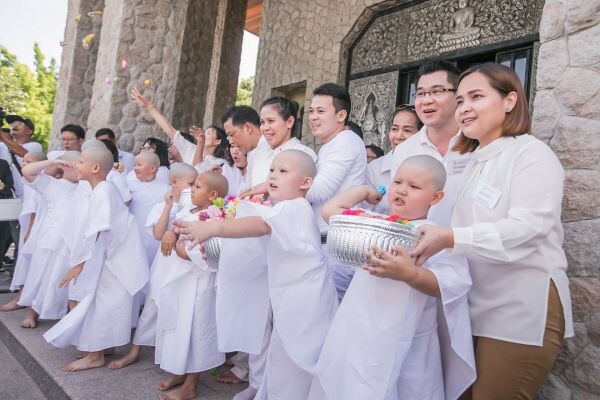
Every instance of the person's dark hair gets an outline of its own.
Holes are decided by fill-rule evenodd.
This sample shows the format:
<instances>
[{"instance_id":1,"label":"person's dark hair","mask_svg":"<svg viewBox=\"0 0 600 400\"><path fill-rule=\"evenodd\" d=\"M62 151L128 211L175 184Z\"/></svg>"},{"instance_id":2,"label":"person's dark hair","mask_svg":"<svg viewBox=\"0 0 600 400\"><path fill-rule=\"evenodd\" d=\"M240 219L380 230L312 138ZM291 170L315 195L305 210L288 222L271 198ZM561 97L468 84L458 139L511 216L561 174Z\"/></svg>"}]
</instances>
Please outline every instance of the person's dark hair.
<instances>
[{"instance_id":1,"label":"person's dark hair","mask_svg":"<svg viewBox=\"0 0 600 400\"><path fill-rule=\"evenodd\" d=\"M417 73L417 85L420 78L424 75L428 75L440 71L445 71L447 74L447 78L448 82L453 88L457 87L458 78L461 72L456 66L449 62L445 60L437 58L429 58L421 64Z\"/></svg>"},{"instance_id":2,"label":"person's dark hair","mask_svg":"<svg viewBox=\"0 0 600 400\"><path fill-rule=\"evenodd\" d=\"M192 134L186 132L182 132L180 131L181 136L186 140L194 144L196 144L196 140Z\"/></svg>"},{"instance_id":3,"label":"person's dark hair","mask_svg":"<svg viewBox=\"0 0 600 400\"><path fill-rule=\"evenodd\" d=\"M297 116L298 109L293 103L293 102L286 98L277 96L266 99L261 105L260 110L266 106L272 106L276 107L278 113L283 120L286 121L292 116L294 120L291 130L291 137L289 138L295 137L299 139L301 138L301 132L299 132L299 122Z\"/></svg>"},{"instance_id":4,"label":"person's dark hair","mask_svg":"<svg viewBox=\"0 0 600 400\"><path fill-rule=\"evenodd\" d=\"M348 128L353 132L358 135L362 140L363 138L363 132L361 126L356 123L350 120L347 120L345 124L347 128Z\"/></svg>"},{"instance_id":5,"label":"person's dark hair","mask_svg":"<svg viewBox=\"0 0 600 400\"><path fill-rule=\"evenodd\" d=\"M237 126L241 126L247 122L252 124L257 127L260 127L260 118L257 112L252 107L246 106L233 106L226 111L222 116L221 121L223 125L230 119L231 119L233 125Z\"/></svg>"},{"instance_id":6,"label":"person's dark hair","mask_svg":"<svg viewBox=\"0 0 600 400\"><path fill-rule=\"evenodd\" d=\"M419 130L423 127L423 123L418 116L418 115L413 105L401 105L396 107L393 114L390 123L391 127L394 117L400 113L404 112L412 114L415 118L417 123L417 130Z\"/></svg>"},{"instance_id":7,"label":"person's dark hair","mask_svg":"<svg viewBox=\"0 0 600 400\"><path fill-rule=\"evenodd\" d=\"M162 140L152 137L145 140L142 146L147 144L155 148L155 153L158 157L160 161L160 166L164 166L169 168L170 164L168 158L168 147L167 143Z\"/></svg>"},{"instance_id":8,"label":"person's dark hair","mask_svg":"<svg viewBox=\"0 0 600 400\"><path fill-rule=\"evenodd\" d=\"M111 140L105 139L101 139L100 141L102 142L111 153L113 155L113 159L115 163L119 162L119 159L118 150L116 146Z\"/></svg>"},{"instance_id":9,"label":"person's dark hair","mask_svg":"<svg viewBox=\"0 0 600 400\"><path fill-rule=\"evenodd\" d=\"M457 87L464 78L476 72L480 73L486 77L491 87L497 91L502 97L506 97L510 92L515 92L517 96L516 104L510 112L506 112L506 115L502 125L502 136L518 136L531 132L531 118L529 112L527 99L522 85L516 73L511 69L502 65L491 62L481 64L472 66L460 75ZM462 154L473 151L479 146L479 142L475 139L469 139L462 133L452 149Z\"/></svg>"},{"instance_id":10,"label":"person's dark hair","mask_svg":"<svg viewBox=\"0 0 600 400\"><path fill-rule=\"evenodd\" d=\"M313 90L313 96L319 95L330 96L332 97L335 110L336 113L342 110L346 110L347 114L346 121L347 122L351 109L351 100L350 95L347 89L343 86L333 83L326 83Z\"/></svg>"},{"instance_id":11,"label":"person's dark hair","mask_svg":"<svg viewBox=\"0 0 600 400\"><path fill-rule=\"evenodd\" d=\"M114 132L109 128L99 128L101 129L97 130L94 137L97 138L100 136L106 135L112 140L116 140L116 137Z\"/></svg>"},{"instance_id":12,"label":"person's dark hair","mask_svg":"<svg viewBox=\"0 0 600 400\"><path fill-rule=\"evenodd\" d=\"M232 159L229 151L230 145L226 134L224 130L219 127L215 125L211 125L206 128L206 130L211 129L211 128L215 130L216 137L221 141L217 146L213 152L213 156L218 158L225 159L232 167L233 163L233 159Z\"/></svg>"},{"instance_id":13,"label":"person's dark hair","mask_svg":"<svg viewBox=\"0 0 600 400\"><path fill-rule=\"evenodd\" d=\"M64 126L63 126L60 131L61 133L67 131L72 132L80 139L85 140L85 130L80 125L74 124L68 124Z\"/></svg>"},{"instance_id":14,"label":"person's dark hair","mask_svg":"<svg viewBox=\"0 0 600 400\"><path fill-rule=\"evenodd\" d=\"M375 145L371 144L372 145L366 145L365 148L368 149L372 150L375 153L376 157L377 158L378 158L384 155L384 150L379 147Z\"/></svg>"}]
</instances>

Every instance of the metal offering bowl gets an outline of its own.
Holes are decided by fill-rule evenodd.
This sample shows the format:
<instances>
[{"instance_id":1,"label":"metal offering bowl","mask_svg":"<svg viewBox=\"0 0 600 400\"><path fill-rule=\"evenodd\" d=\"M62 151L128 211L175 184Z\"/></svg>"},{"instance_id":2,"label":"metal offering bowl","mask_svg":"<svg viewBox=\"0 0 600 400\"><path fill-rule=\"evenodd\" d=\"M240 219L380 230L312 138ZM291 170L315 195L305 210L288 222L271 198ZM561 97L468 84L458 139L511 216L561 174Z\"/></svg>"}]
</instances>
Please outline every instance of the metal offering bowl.
<instances>
[{"instance_id":1,"label":"metal offering bowl","mask_svg":"<svg viewBox=\"0 0 600 400\"><path fill-rule=\"evenodd\" d=\"M218 268L220 255L221 243L222 239L217 237L213 237L204 242L204 248L206 256L206 261L208 266L212 268Z\"/></svg>"},{"instance_id":2,"label":"metal offering bowl","mask_svg":"<svg viewBox=\"0 0 600 400\"><path fill-rule=\"evenodd\" d=\"M327 246L330 258L335 263L350 267L357 268L368 262L366 252L375 245L388 252L393 252L393 246L401 246L408 250L413 249L418 240L416 228L410 226L384 220L358 216L346 215L337 215L330 218L329 223L329 230L327 236Z\"/></svg>"}]
</instances>

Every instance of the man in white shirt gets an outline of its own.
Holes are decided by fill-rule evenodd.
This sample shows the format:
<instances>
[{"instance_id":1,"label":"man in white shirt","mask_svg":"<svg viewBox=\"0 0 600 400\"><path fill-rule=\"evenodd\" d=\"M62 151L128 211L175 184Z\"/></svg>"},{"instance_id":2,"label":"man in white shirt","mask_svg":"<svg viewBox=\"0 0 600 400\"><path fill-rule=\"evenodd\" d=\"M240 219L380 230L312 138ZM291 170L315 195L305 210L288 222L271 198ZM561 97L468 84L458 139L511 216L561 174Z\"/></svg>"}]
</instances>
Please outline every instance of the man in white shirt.
<instances>
[{"instance_id":1,"label":"man in white shirt","mask_svg":"<svg viewBox=\"0 0 600 400\"><path fill-rule=\"evenodd\" d=\"M312 205L318 221L323 243L325 242L328 227L321 215L322 206L338 193L350 187L362 185L366 182L366 175L367 163L364 142L352 131L346 129L346 121L349 115L351 107L350 95L345 87L327 82L314 90L309 112L309 123L313 135L320 140L323 144L318 154L317 174L310 189L305 197ZM342 266L330 265L331 272L338 295L341 300L352 278L353 270Z\"/></svg>"},{"instance_id":2,"label":"man in white shirt","mask_svg":"<svg viewBox=\"0 0 600 400\"><path fill-rule=\"evenodd\" d=\"M47 157L50 160L55 159L63 155L65 151L81 151L81 147L85 139L85 130L80 125L72 124L67 124L61 128L60 140L64 150L55 150L48 152Z\"/></svg>"},{"instance_id":3,"label":"man in white shirt","mask_svg":"<svg viewBox=\"0 0 600 400\"><path fill-rule=\"evenodd\" d=\"M419 67L415 103L415 110L424 125L419 132L396 147L393 153L391 176L393 177L398 167L406 158L416 155L429 155L439 160L445 167L448 175L444 191L445 195L442 201L430 209L428 218L437 224L443 226L449 226L453 206L459 193L461 182L461 174L471 158L470 152L463 155L451 150L460 135L459 128L454 116L456 108L455 94L456 90L456 84L460 71L453 65L443 60L431 59L426 61Z\"/></svg>"},{"instance_id":4,"label":"man in white shirt","mask_svg":"<svg viewBox=\"0 0 600 400\"><path fill-rule=\"evenodd\" d=\"M0 133L0 157L11 163L11 170L13 177L15 192L16 197L22 197L22 183L20 171L23 156L29 152L43 152L41 144L31 140L35 129L35 127L32 121L19 115L8 115L5 119L10 124L11 128L10 134Z\"/></svg>"},{"instance_id":5,"label":"man in white shirt","mask_svg":"<svg viewBox=\"0 0 600 400\"><path fill-rule=\"evenodd\" d=\"M131 171L132 171L135 165L134 154L118 149L119 162L123 165L124 169L123 174L127 175ZM117 147L117 143L115 133L111 129L107 128L100 128L95 134L95 139L100 140L106 139L112 141Z\"/></svg>"}]
</instances>

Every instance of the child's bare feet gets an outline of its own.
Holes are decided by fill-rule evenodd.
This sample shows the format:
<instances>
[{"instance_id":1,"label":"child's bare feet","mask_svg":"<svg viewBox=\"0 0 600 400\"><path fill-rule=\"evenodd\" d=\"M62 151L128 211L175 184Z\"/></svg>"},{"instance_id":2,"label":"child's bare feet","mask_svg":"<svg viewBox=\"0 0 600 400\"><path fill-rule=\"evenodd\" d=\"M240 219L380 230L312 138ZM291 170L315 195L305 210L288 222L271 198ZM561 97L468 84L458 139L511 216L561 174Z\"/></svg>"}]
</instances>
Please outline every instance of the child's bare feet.
<instances>
[{"instance_id":1,"label":"child's bare feet","mask_svg":"<svg viewBox=\"0 0 600 400\"><path fill-rule=\"evenodd\" d=\"M160 400L191 400L197 398L197 392L195 388L191 388L183 385L178 388L166 394L160 395Z\"/></svg>"},{"instance_id":2,"label":"child's bare feet","mask_svg":"<svg viewBox=\"0 0 600 400\"><path fill-rule=\"evenodd\" d=\"M5 312L12 311L23 308L25 307L23 306L18 305L18 301L20 298L20 291L12 300L5 304L0 307L0 311Z\"/></svg>"},{"instance_id":3,"label":"child's bare feet","mask_svg":"<svg viewBox=\"0 0 600 400\"><path fill-rule=\"evenodd\" d=\"M139 356L140 352L140 346L136 345L132 345L130 351L124 356L118 359L113 361L108 364L108 368L114 370L122 368L134 363L138 361Z\"/></svg>"},{"instance_id":4,"label":"child's bare feet","mask_svg":"<svg viewBox=\"0 0 600 400\"><path fill-rule=\"evenodd\" d=\"M183 384L183 383L185 379L185 375L171 375L166 379L158 384L155 388L160 391L165 391L170 389L175 386Z\"/></svg>"},{"instance_id":5,"label":"child's bare feet","mask_svg":"<svg viewBox=\"0 0 600 400\"><path fill-rule=\"evenodd\" d=\"M31 329L36 328L37 324L37 320L38 316L36 312L30 307L28 307L27 310L26 318L20 324L22 328Z\"/></svg>"},{"instance_id":6,"label":"child's bare feet","mask_svg":"<svg viewBox=\"0 0 600 400\"><path fill-rule=\"evenodd\" d=\"M104 355L102 351L97 352L91 352L83 358L74 361L62 367L63 370L69 372L73 372L85 370L95 368L103 367L105 362Z\"/></svg>"},{"instance_id":7,"label":"child's bare feet","mask_svg":"<svg viewBox=\"0 0 600 400\"><path fill-rule=\"evenodd\" d=\"M216 381L222 383L233 384L237 384L243 382L243 381L236 376L230 369L216 376Z\"/></svg>"}]
</instances>

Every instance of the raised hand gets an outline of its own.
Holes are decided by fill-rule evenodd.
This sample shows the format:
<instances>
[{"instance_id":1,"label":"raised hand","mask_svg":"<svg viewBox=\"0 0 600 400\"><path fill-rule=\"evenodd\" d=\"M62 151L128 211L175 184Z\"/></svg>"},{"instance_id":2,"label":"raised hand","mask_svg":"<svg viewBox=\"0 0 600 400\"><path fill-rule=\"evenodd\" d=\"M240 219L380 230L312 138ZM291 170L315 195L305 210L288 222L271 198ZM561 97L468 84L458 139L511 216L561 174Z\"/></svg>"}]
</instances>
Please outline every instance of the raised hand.
<instances>
[{"instance_id":1,"label":"raised hand","mask_svg":"<svg viewBox=\"0 0 600 400\"><path fill-rule=\"evenodd\" d=\"M194 137L196 139L197 145L201 145L203 148L205 141L205 132L203 129L194 125L190 128L190 132Z\"/></svg>"},{"instance_id":2,"label":"raised hand","mask_svg":"<svg viewBox=\"0 0 600 400\"><path fill-rule=\"evenodd\" d=\"M131 98L141 107L146 109L150 109L154 107L154 105L150 100L146 98L140 93L138 89L134 87L131 92Z\"/></svg>"}]
</instances>

